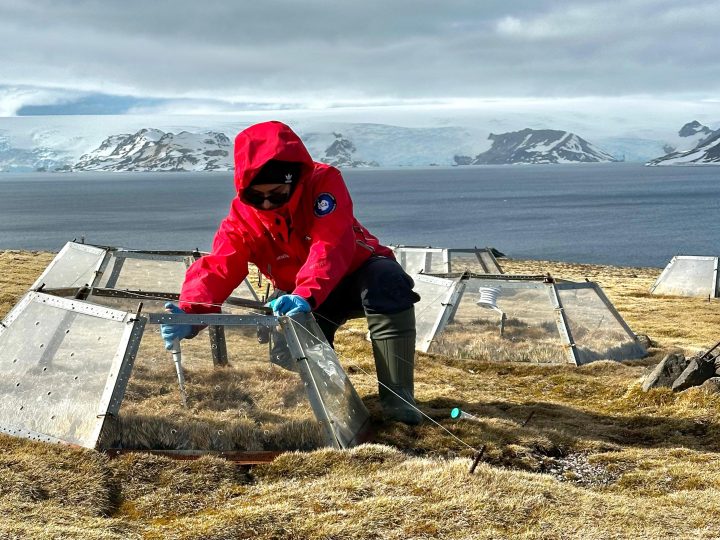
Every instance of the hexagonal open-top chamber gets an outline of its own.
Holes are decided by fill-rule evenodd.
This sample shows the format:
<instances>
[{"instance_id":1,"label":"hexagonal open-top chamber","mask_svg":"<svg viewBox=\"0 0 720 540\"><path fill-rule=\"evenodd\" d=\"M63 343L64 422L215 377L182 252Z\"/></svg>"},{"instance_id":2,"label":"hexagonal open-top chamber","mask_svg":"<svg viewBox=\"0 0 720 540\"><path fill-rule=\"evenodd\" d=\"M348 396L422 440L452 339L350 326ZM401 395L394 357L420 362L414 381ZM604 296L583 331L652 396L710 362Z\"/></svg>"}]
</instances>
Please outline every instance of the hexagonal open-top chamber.
<instances>
[{"instance_id":1,"label":"hexagonal open-top chamber","mask_svg":"<svg viewBox=\"0 0 720 540\"><path fill-rule=\"evenodd\" d=\"M462 275L436 275L432 277L458 283L456 301L439 302L444 310L443 319L438 323L438 311L419 312L418 327L430 326L426 317L434 324L435 334L425 336L427 351L458 357L495 360L583 364L600 359L623 360L643 357L647 352L596 283L588 282L578 283L555 280L546 276L494 276L466 273Z\"/></svg>"},{"instance_id":2,"label":"hexagonal open-top chamber","mask_svg":"<svg viewBox=\"0 0 720 540\"><path fill-rule=\"evenodd\" d=\"M196 256L183 252L142 252L70 243L56 258L33 286L45 292L30 291L13 309L0 326L0 368L13 376L0 385L0 429L7 434L101 449L166 451L196 454L210 451L235 453L317 448L321 446L348 447L367 439L369 432L369 414L312 316L274 317L259 301L235 295L229 299L233 313L198 315L164 313L164 302L177 299L185 268ZM175 356L165 350L157 329L161 323L191 324L209 328L210 348L204 339L185 340ZM247 296L258 298L247 282L238 289L252 291ZM181 381L188 400L184 401L179 387Z\"/></svg>"}]
</instances>

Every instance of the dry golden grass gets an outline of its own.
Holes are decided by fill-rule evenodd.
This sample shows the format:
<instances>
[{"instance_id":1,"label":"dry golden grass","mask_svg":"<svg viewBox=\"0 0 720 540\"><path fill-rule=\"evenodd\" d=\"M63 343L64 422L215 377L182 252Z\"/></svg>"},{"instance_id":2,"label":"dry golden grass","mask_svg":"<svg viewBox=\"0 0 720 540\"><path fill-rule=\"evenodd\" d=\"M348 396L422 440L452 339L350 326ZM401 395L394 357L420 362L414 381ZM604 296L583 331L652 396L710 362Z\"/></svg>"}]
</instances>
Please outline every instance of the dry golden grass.
<instances>
[{"instance_id":1,"label":"dry golden grass","mask_svg":"<svg viewBox=\"0 0 720 540\"><path fill-rule=\"evenodd\" d=\"M376 421L378 445L365 445L349 451L322 450L284 454L273 463L246 470L212 457L184 463L147 455L127 455L113 460L94 452L0 437L0 538L362 538L442 538L447 539L534 538L720 538L716 515L720 509L720 397L699 387L677 395L667 390L639 391L639 380L669 350L698 351L720 338L718 301L648 296L647 291L660 270L527 261L501 261L507 273L550 273L559 278L597 280L636 333L647 334L655 344L648 359L632 362L599 361L582 367L510 363L418 355L416 392L420 408L434 420L416 428L381 422L372 357L362 321L354 321L338 333L338 353ZM219 375L207 367L206 341L186 345L192 410L176 420L183 425L198 416L212 419L211 426L226 425L246 412L252 399L268 399L264 407L279 407L250 384L238 358ZM139 356L137 373L129 388L128 414L134 402L164 410L178 403L172 366L157 352ZM51 258L50 254L0 252L0 311L5 314ZM473 449L485 445L484 456L474 475L467 474ZM478 419L450 421L449 410L457 405Z\"/></svg>"}]
</instances>

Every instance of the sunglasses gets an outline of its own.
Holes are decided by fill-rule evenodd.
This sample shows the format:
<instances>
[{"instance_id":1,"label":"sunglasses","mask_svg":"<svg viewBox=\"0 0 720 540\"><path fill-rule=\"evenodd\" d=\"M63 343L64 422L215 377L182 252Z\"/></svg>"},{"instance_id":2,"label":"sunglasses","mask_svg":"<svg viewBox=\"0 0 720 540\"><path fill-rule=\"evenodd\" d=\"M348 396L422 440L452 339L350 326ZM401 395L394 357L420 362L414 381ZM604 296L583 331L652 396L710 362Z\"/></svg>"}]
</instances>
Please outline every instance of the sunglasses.
<instances>
[{"instance_id":1,"label":"sunglasses","mask_svg":"<svg viewBox=\"0 0 720 540\"><path fill-rule=\"evenodd\" d=\"M264 193L258 192L254 190L244 190L242 196L242 200L251 205L257 207L261 207L266 200L274 207L283 205L290 199L290 193L281 192L281 193L276 192Z\"/></svg>"}]
</instances>

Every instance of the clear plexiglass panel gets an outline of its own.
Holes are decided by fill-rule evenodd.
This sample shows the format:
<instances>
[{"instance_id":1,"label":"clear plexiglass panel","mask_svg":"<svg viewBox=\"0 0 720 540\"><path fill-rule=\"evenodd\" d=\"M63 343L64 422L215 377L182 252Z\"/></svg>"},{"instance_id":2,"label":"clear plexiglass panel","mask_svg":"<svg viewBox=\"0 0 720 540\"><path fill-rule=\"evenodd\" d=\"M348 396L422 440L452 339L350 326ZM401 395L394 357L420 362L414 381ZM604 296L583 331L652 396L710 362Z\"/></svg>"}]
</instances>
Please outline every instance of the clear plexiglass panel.
<instances>
[{"instance_id":1,"label":"clear plexiglass panel","mask_svg":"<svg viewBox=\"0 0 720 540\"><path fill-rule=\"evenodd\" d=\"M186 258L181 256L144 256L122 252L117 252L112 255L99 283L99 287L129 290L162 292L179 294L181 290L187 268Z\"/></svg>"},{"instance_id":2,"label":"clear plexiglass panel","mask_svg":"<svg viewBox=\"0 0 720 540\"><path fill-rule=\"evenodd\" d=\"M558 296L563 307L566 320L575 345L579 365L602 359L621 360L639 358L645 355L645 350L628 331L621 321L619 314L604 302L596 284L588 283L584 284L557 284Z\"/></svg>"},{"instance_id":3,"label":"clear plexiglass panel","mask_svg":"<svg viewBox=\"0 0 720 540\"><path fill-rule=\"evenodd\" d=\"M89 306L40 294L30 293L11 311L5 322L6 328L0 327L0 394L0 428L3 432L26 437L34 433L42 440L47 437L90 448L95 448L103 416L107 413L110 397L120 374L132 324L127 321L128 313Z\"/></svg>"},{"instance_id":4,"label":"clear plexiglass panel","mask_svg":"<svg viewBox=\"0 0 720 540\"><path fill-rule=\"evenodd\" d=\"M496 275L504 273L492 254L486 249L449 249L444 257L449 258L448 272L457 273L467 271L478 274L491 274Z\"/></svg>"},{"instance_id":5,"label":"clear plexiglass panel","mask_svg":"<svg viewBox=\"0 0 720 540\"><path fill-rule=\"evenodd\" d=\"M259 298L256 292L253 288L248 278L246 278L231 294L232 297L240 298L242 299L258 301Z\"/></svg>"},{"instance_id":6,"label":"clear plexiglass panel","mask_svg":"<svg viewBox=\"0 0 720 540\"><path fill-rule=\"evenodd\" d=\"M454 316L442 332L436 337L429 351L454 356L496 361L514 361L564 363L568 362L568 351L561 341L556 320L556 313L552 303L549 286L544 283L471 278L465 281L465 288ZM497 309L491 309L488 304L478 305L482 290L494 289L493 295Z\"/></svg>"},{"instance_id":7,"label":"clear plexiglass panel","mask_svg":"<svg viewBox=\"0 0 720 540\"><path fill-rule=\"evenodd\" d=\"M447 250L443 250L439 251L430 251L426 254L429 258L429 269L426 271L429 273L443 273L451 271L448 259L448 254Z\"/></svg>"},{"instance_id":8,"label":"clear plexiglass panel","mask_svg":"<svg viewBox=\"0 0 720 540\"><path fill-rule=\"evenodd\" d=\"M288 450L311 450L326 446L324 432L310 405L304 383L293 367L293 360L284 341L273 348L277 358L274 362L269 361L270 344L258 342L258 325L250 319L246 326L224 326L229 365L221 368L213 367L207 329L193 339L181 341L182 364L188 408L183 407L173 355L164 348L158 325L147 326L119 414L103 437L104 446L119 448L246 452Z\"/></svg>"},{"instance_id":9,"label":"clear plexiglass panel","mask_svg":"<svg viewBox=\"0 0 720 540\"><path fill-rule=\"evenodd\" d=\"M306 359L312 381L306 380L306 384L316 386L320 401L326 412L339 445L344 448L350 447L362 442L369 425L369 414L337 358L335 351L327 342L313 316L301 316L291 319L292 328L297 336Z\"/></svg>"},{"instance_id":10,"label":"clear plexiglass panel","mask_svg":"<svg viewBox=\"0 0 720 540\"><path fill-rule=\"evenodd\" d=\"M491 252L487 250L483 250L479 255L483 265L483 267L487 269L487 273L494 274L502 274L503 270L497 261L495 257Z\"/></svg>"},{"instance_id":11,"label":"clear plexiglass panel","mask_svg":"<svg viewBox=\"0 0 720 540\"><path fill-rule=\"evenodd\" d=\"M482 274L503 274L502 270L489 249L472 248L472 249L419 247L415 246L400 246L393 248L398 261L409 274L413 275L420 272L425 273L439 274L452 272L457 273L467 271Z\"/></svg>"},{"instance_id":12,"label":"clear plexiglass panel","mask_svg":"<svg viewBox=\"0 0 720 540\"><path fill-rule=\"evenodd\" d=\"M454 280L421 275L416 275L412 277L415 283L414 290L422 298L415 305L416 331L417 335L416 342L416 349L427 353L438 330L443 324L452 310L453 297L458 285L458 281Z\"/></svg>"},{"instance_id":13,"label":"clear plexiglass panel","mask_svg":"<svg viewBox=\"0 0 720 540\"><path fill-rule=\"evenodd\" d=\"M136 312L141 302L142 304L142 312L146 313L151 312L165 312L165 304L169 301L165 299L159 300L148 299L145 295L139 294L138 295L132 294L123 297L102 295L95 294L91 294L86 298L87 302L123 311L132 312Z\"/></svg>"},{"instance_id":14,"label":"clear plexiglass panel","mask_svg":"<svg viewBox=\"0 0 720 540\"><path fill-rule=\"evenodd\" d=\"M658 279L653 289L653 294L705 297L716 297L715 269L717 264L717 257L700 257L680 256L674 257Z\"/></svg>"},{"instance_id":15,"label":"clear plexiglass panel","mask_svg":"<svg viewBox=\"0 0 720 540\"><path fill-rule=\"evenodd\" d=\"M400 248L396 251L396 256L398 257L398 261L406 272L411 275L419 273L429 273L432 266L432 254L424 250L412 250Z\"/></svg>"},{"instance_id":16,"label":"clear plexiglass panel","mask_svg":"<svg viewBox=\"0 0 720 540\"><path fill-rule=\"evenodd\" d=\"M105 270L97 286L104 288L177 294L181 292L188 266L194 261L191 255L169 255L138 253L120 251L112 254ZM251 300L259 300L247 278L232 293L233 297Z\"/></svg>"},{"instance_id":17,"label":"clear plexiglass panel","mask_svg":"<svg viewBox=\"0 0 720 540\"><path fill-rule=\"evenodd\" d=\"M188 408L183 406L172 354L164 349L158 325L152 324L147 327L119 415L109 425L103 436L103 446L118 448L166 449L201 451L311 450L333 443L326 426L332 426L339 439L349 446L354 444L367 419L367 413L343 370L334 358L334 352L326 343L312 319L295 328L285 329L271 316L242 316L243 323L224 326L228 355L228 365L220 369L213 367L205 331L193 339L181 341L182 361ZM292 343L302 342L293 355L288 345L287 332L297 337ZM332 421L323 426L325 410ZM265 342L268 334L272 336L270 343Z\"/></svg>"},{"instance_id":18,"label":"clear plexiglass panel","mask_svg":"<svg viewBox=\"0 0 720 540\"><path fill-rule=\"evenodd\" d=\"M43 283L46 289L80 287L92 284L95 277L95 273L99 268L106 253L105 249L72 242L68 242L48 266L41 276L36 281L30 289L36 289Z\"/></svg>"}]
</instances>

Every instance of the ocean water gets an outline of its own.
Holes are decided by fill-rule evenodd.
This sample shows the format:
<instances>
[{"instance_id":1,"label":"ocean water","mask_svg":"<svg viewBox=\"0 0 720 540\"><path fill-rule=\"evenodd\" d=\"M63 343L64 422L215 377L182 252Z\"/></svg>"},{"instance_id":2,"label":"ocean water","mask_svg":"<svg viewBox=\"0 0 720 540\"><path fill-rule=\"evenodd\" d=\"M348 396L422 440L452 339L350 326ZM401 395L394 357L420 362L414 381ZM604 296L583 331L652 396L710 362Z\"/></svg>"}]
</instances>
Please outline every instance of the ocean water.
<instances>
[{"instance_id":1,"label":"ocean water","mask_svg":"<svg viewBox=\"0 0 720 540\"><path fill-rule=\"evenodd\" d=\"M492 246L514 258L544 259L632 266L662 267L675 255L720 255L720 167L646 167L636 164L580 164L533 166L489 166L452 168L347 170L343 172L354 202L356 217L385 243L450 247ZM214 173L56 173L0 174L0 249L59 250L67 240L84 238L86 242L142 249L209 249L215 229L228 210L234 191L231 172Z\"/></svg>"}]
</instances>

